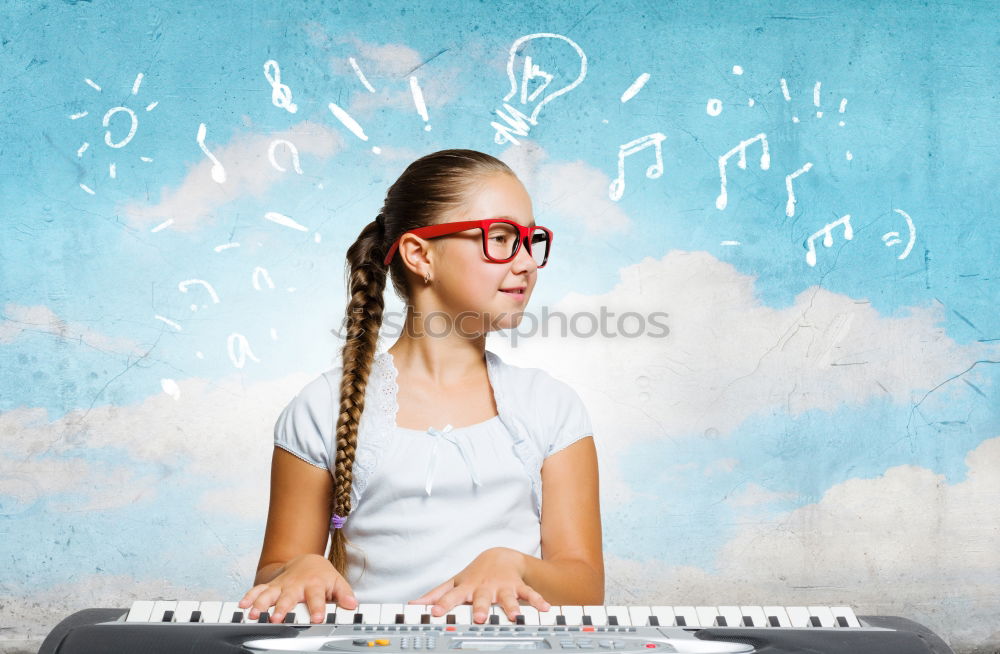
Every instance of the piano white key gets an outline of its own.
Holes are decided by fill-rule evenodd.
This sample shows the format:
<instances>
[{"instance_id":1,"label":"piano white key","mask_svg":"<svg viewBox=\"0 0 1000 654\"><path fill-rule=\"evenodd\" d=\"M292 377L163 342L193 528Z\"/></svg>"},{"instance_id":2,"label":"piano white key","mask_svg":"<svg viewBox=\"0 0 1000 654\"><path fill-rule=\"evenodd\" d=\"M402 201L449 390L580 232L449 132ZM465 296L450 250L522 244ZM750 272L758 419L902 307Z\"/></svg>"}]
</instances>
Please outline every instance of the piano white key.
<instances>
[{"instance_id":1,"label":"piano white key","mask_svg":"<svg viewBox=\"0 0 1000 654\"><path fill-rule=\"evenodd\" d=\"M836 620L838 617L842 617L847 623L848 627L858 628L862 627L852 608L845 606L837 606L830 609L838 626L840 626L840 622Z\"/></svg>"},{"instance_id":2,"label":"piano white key","mask_svg":"<svg viewBox=\"0 0 1000 654\"><path fill-rule=\"evenodd\" d=\"M362 624L369 625L379 624L381 617L381 605L373 603L362 603L358 605L357 612L363 614Z\"/></svg>"},{"instance_id":3,"label":"piano white key","mask_svg":"<svg viewBox=\"0 0 1000 654\"><path fill-rule=\"evenodd\" d=\"M446 624L447 617L447 613L445 613L440 616L434 616L431 611L434 605L430 604L431 605L427 605L427 613L431 614L430 620L430 624L439 625Z\"/></svg>"},{"instance_id":4,"label":"piano white key","mask_svg":"<svg viewBox=\"0 0 1000 654\"><path fill-rule=\"evenodd\" d=\"M200 603L197 601L178 601L174 609L173 622L186 623L191 622L193 612L197 610Z\"/></svg>"},{"instance_id":5,"label":"piano white key","mask_svg":"<svg viewBox=\"0 0 1000 654\"><path fill-rule=\"evenodd\" d=\"M311 624L311 618L308 606L304 603L297 603L288 613L294 613L294 624Z\"/></svg>"},{"instance_id":6,"label":"piano white key","mask_svg":"<svg viewBox=\"0 0 1000 654\"><path fill-rule=\"evenodd\" d=\"M355 614L359 612L360 605L355 609L348 609L338 605L335 617L335 624L355 624Z\"/></svg>"},{"instance_id":7,"label":"piano white key","mask_svg":"<svg viewBox=\"0 0 1000 654\"><path fill-rule=\"evenodd\" d=\"M491 605L489 615L494 615L498 616L497 621L497 625L512 625L513 621L509 620L505 611L500 605ZM492 624L491 620L488 618L486 624Z\"/></svg>"},{"instance_id":8,"label":"piano white key","mask_svg":"<svg viewBox=\"0 0 1000 654\"><path fill-rule=\"evenodd\" d=\"M719 614L717 607L711 606L699 606L695 607L699 624L696 626L705 627L711 627L716 626L716 619Z\"/></svg>"},{"instance_id":9,"label":"piano white key","mask_svg":"<svg viewBox=\"0 0 1000 654\"><path fill-rule=\"evenodd\" d=\"M656 605L651 607L650 608L651 615L656 617L660 626L668 627L675 626L676 622L675 614L673 608L669 606Z\"/></svg>"},{"instance_id":10,"label":"piano white key","mask_svg":"<svg viewBox=\"0 0 1000 654\"><path fill-rule=\"evenodd\" d=\"M695 627L699 626L699 623L697 613L693 606L673 606L673 611L675 615L675 625L680 626ZM684 625L679 624L678 617L683 619L685 623Z\"/></svg>"},{"instance_id":11,"label":"piano white key","mask_svg":"<svg viewBox=\"0 0 1000 654\"><path fill-rule=\"evenodd\" d=\"M718 615L724 618L728 627L742 627L742 614L740 608L737 606L718 606Z\"/></svg>"},{"instance_id":12,"label":"piano white key","mask_svg":"<svg viewBox=\"0 0 1000 654\"><path fill-rule=\"evenodd\" d=\"M150 618L150 622L161 622L166 612L171 611L176 607L177 601L155 601Z\"/></svg>"},{"instance_id":13,"label":"piano white key","mask_svg":"<svg viewBox=\"0 0 1000 654\"><path fill-rule=\"evenodd\" d=\"M633 626L647 626L649 617L653 614L652 613L649 606L645 606L629 605L629 611L630 621Z\"/></svg>"},{"instance_id":14,"label":"piano white key","mask_svg":"<svg viewBox=\"0 0 1000 654\"><path fill-rule=\"evenodd\" d=\"M417 625L421 624L421 615L425 613L426 606L422 604L406 604L404 607L404 624L411 625Z\"/></svg>"},{"instance_id":15,"label":"piano white key","mask_svg":"<svg viewBox=\"0 0 1000 654\"><path fill-rule=\"evenodd\" d=\"M237 602L223 602L217 621L219 623L230 623L232 620L234 612L238 611L241 612L249 611L249 608L245 610L239 607Z\"/></svg>"},{"instance_id":16,"label":"piano white key","mask_svg":"<svg viewBox=\"0 0 1000 654\"><path fill-rule=\"evenodd\" d=\"M835 619L829 607L823 606L808 606L807 608L811 616L819 618L821 627L835 627Z\"/></svg>"},{"instance_id":17,"label":"piano white key","mask_svg":"<svg viewBox=\"0 0 1000 654\"><path fill-rule=\"evenodd\" d=\"M742 616L746 616L749 617L753 624L751 625L755 628L760 628L769 626L763 609L759 606L741 606L740 608ZM744 625L742 619L740 625L741 626L750 626L748 625Z\"/></svg>"},{"instance_id":18,"label":"piano white key","mask_svg":"<svg viewBox=\"0 0 1000 654\"><path fill-rule=\"evenodd\" d=\"M206 623L218 623L222 605L222 601L204 601L200 603L198 610L201 612L201 622Z\"/></svg>"},{"instance_id":19,"label":"piano white key","mask_svg":"<svg viewBox=\"0 0 1000 654\"><path fill-rule=\"evenodd\" d=\"M550 605L550 609L547 611L538 611L539 620L539 624L543 626L548 626L555 625L557 616L561 615L561 607L556 605Z\"/></svg>"},{"instance_id":20,"label":"piano white key","mask_svg":"<svg viewBox=\"0 0 1000 654\"><path fill-rule=\"evenodd\" d=\"M151 601L138 600L133 602L127 615L125 622L149 622L154 606L155 602Z\"/></svg>"},{"instance_id":21,"label":"piano white key","mask_svg":"<svg viewBox=\"0 0 1000 654\"><path fill-rule=\"evenodd\" d=\"M786 606L785 609L792 627L799 628L805 628L810 626L809 615L808 609L803 606Z\"/></svg>"},{"instance_id":22,"label":"piano white key","mask_svg":"<svg viewBox=\"0 0 1000 654\"><path fill-rule=\"evenodd\" d=\"M540 624L539 616L539 612L534 606L526 605L522 607L522 613L525 618L525 625L530 625L534 626Z\"/></svg>"},{"instance_id":23,"label":"piano white key","mask_svg":"<svg viewBox=\"0 0 1000 654\"><path fill-rule=\"evenodd\" d=\"M401 603L386 603L381 605L380 618L380 624L391 625L396 624L396 614L404 614L404 605Z\"/></svg>"},{"instance_id":24,"label":"piano white key","mask_svg":"<svg viewBox=\"0 0 1000 654\"><path fill-rule=\"evenodd\" d=\"M565 605L561 607L561 613L565 618L565 623L567 626L582 625L583 606L569 605Z\"/></svg>"},{"instance_id":25,"label":"piano white key","mask_svg":"<svg viewBox=\"0 0 1000 654\"><path fill-rule=\"evenodd\" d=\"M632 626L628 607L624 606L615 605L606 607L606 613L609 623L614 622L609 618L616 617L619 626Z\"/></svg>"},{"instance_id":26,"label":"piano white key","mask_svg":"<svg viewBox=\"0 0 1000 654\"><path fill-rule=\"evenodd\" d=\"M447 614L455 616L455 624L460 625L472 625L472 606L468 604L461 604L452 608L452 610Z\"/></svg>"},{"instance_id":27,"label":"piano white key","mask_svg":"<svg viewBox=\"0 0 1000 654\"><path fill-rule=\"evenodd\" d=\"M584 609L583 614L590 617L591 624L595 626L602 626L607 625L607 615L605 606L601 605L586 605L582 608Z\"/></svg>"},{"instance_id":28,"label":"piano white key","mask_svg":"<svg viewBox=\"0 0 1000 654\"><path fill-rule=\"evenodd\" d=\"M792 626L784 607L778 606L764 606L763 610L767 619L767 626L769 627L773 626L771 619L772 617L777 619L778 623L777 627L790 627Z\"/></svg>"}]
</instances>

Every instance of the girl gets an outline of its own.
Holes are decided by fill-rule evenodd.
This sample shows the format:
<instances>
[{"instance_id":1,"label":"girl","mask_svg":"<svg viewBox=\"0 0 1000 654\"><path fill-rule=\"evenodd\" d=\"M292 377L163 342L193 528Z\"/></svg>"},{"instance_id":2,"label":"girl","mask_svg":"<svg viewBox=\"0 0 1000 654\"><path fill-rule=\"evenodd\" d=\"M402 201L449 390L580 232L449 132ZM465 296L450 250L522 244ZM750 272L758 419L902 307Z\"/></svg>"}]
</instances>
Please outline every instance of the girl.
<instances>
[{"instance_id":1,"label":"girl","mask_svg":"<svg viewBox=\"0 0 1000 654\"><path fill-rule=\"evenodd\" d=\"M552 604L603 605L604 581L596 454L588 412L573 389L540 369L509 365L484 346L487 331L517 326L552 244L552 232L535 224L529 195L510 167L490 155L470 150L443 150L413 161L389 189L382 210L347 251L349 294L342 362L303 388L276 420L269 513L255 584L239 602L253 620L273 606L269 621L280 622L297 603L305 603L313 623L324 621L327 601L352 610L359 602L433 604L431 615L442 616L457 605L471 603L474 624L484 623L494 602L514 621L521 600L544 612ZM387 275L407 308L402 336L385 352L375 353L384 308L383 295Z\"/></svg>"}]
</instances>

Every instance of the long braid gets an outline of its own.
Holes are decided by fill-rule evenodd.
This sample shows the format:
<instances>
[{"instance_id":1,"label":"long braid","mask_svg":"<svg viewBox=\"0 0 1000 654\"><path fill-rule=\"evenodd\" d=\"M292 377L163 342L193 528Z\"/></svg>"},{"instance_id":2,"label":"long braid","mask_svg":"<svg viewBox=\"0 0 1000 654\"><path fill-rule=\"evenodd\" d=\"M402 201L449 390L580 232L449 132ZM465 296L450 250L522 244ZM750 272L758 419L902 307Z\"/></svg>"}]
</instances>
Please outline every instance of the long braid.
<instances>
[{"instance_id":1,"label":"long braid","mask_svg":"<svg viewBox=\"0 0 1000 654\"><path fill-rule=\"evenodd\" d=\"M335 475L332 502L332 513L346 518L351 512L351 492L359 423L364 408L367 383L373 361L384 310L383 292L386 286L387 270L382 262L385 252L383 229L377 220L366 226L347 253L349 298L346 313L346 340L342 349L343 369L340 390L340 403L335 433L336 441ZM334 529L328 558L337 570L346 575L346 549L347 541L342 529Z\"/></svg>"}]
</instances>

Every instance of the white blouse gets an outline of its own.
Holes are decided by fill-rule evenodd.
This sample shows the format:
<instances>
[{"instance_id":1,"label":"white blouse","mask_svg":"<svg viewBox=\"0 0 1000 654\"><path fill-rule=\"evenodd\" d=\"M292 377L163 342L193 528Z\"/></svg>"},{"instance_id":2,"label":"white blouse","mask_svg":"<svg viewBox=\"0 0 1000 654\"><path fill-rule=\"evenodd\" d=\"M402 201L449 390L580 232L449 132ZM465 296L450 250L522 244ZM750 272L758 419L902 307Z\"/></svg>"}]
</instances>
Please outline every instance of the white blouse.
<instances>
[{"instance_id":1,"label":"white blouse","mask_svg":"<svg viewBox=\"0 0 1000 654\"><path fill-rule=\"evenodd\" d=\"M347 579L360 602L379 603L412 601L457 574L485 549L502 546L540 557L541 464L545 457L592 433L588 412L573 389L542 370L508 365L488 349L484 356L499 415L477 424L455 429L449 425L430 425L425 431L396 426L398 373L388 350L376 355L368 380L353 471L352 510L343 528L349 542ZM330 470L335 459L334 428L341 369L338 365L305 386L285 408L275 423L274 444L312 464Z\"/></svg>"}]
</instances>

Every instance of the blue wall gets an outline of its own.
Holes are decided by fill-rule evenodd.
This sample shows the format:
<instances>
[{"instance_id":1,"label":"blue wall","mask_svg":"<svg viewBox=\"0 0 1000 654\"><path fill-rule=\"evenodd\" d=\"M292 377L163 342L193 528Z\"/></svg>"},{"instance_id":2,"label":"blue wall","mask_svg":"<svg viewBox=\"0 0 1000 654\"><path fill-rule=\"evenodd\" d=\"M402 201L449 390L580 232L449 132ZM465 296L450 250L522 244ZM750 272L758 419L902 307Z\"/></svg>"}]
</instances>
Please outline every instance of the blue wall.
<instances>
[{"instance_id":1,"label":"blue wall","mask_svg":"<svg viewBox=\"0 0 1000 654\"><path fill-rule=\"evenodd\" d=\"M251 584L263 530L273 421L290 397L338 356L345 250L378 211L386 188L412 159L441 148L467 147L495 154L515 168L533 197L536 220L556 232L552 260L541 274L529 312L558 311L578 317L577 332L498 333L487 346L515 364L541 366L577 388L593 416L601 466L609 604L849 604L860 613L901 614L929 625L958 648L996 647L1000 462L997 174L998 134L995 9L988 3L594 2L167 3L67 2L6 2L0 12L3 119L0 123L0 556L0 647L30 650L55 622L73 610L156 598L233 599ZM508 61L520 85L527 57L553 80L527 103L511 90ZM602 311L638 314L593 337L580 333ZM655 311L667 330L651 328Z\"/></svg>"}]
</instances>

